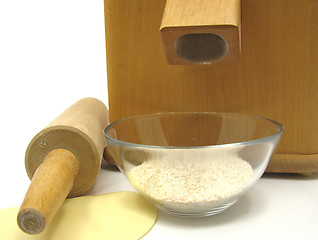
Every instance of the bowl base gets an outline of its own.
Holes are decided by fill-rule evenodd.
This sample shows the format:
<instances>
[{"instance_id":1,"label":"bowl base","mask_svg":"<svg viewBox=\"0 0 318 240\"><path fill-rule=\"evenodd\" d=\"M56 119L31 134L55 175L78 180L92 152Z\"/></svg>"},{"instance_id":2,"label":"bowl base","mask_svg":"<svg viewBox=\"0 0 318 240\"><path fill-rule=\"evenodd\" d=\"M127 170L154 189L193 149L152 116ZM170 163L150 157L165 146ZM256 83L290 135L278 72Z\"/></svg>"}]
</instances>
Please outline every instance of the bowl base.
<instances>
[{"instance_id":1,"label":"bowl base","mask_svg":"<svg viewBox=\"0 0 318 240\"><path fill-rule=\"evenodd\" d=\"M206 217L218 214L222 212L230 207L238 201L236 200L229 202L220 206L214 208L207 211L201 212L185 212L178 211L171 209L166 208L162 206L156 206L158 209L167 214L179 217L192 218Z\"/></svg>"}]
</instances>

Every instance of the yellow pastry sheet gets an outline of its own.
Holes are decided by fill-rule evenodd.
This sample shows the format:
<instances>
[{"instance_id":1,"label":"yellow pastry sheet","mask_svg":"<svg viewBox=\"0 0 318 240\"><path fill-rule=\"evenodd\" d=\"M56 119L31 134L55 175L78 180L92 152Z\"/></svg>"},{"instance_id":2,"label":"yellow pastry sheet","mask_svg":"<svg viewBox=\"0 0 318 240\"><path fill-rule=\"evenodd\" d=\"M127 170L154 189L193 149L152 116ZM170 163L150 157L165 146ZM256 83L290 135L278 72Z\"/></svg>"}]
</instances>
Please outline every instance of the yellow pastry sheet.
<instances>
[{"instance_id":1,"label":"yellow pastry sheet","mask_svg":"<svg viewBox=\"0 0 318 240\"><path fill-rule=\"evenodd\" d=\"M69 240L73 239L80 240L103 240L107 239L116 240L134 240L139 239L147 233L151 229L157 218L157 212L156 208L144 199L140 194L133 192L117 192L113 193L95 196L86 196L75 198L65 200L63 205L47 228L41 233L37 235L29 235L23 232L18 228L16 219L19 208L0 209L0 239L7 240Z\"/></svg>"}]
</instances>

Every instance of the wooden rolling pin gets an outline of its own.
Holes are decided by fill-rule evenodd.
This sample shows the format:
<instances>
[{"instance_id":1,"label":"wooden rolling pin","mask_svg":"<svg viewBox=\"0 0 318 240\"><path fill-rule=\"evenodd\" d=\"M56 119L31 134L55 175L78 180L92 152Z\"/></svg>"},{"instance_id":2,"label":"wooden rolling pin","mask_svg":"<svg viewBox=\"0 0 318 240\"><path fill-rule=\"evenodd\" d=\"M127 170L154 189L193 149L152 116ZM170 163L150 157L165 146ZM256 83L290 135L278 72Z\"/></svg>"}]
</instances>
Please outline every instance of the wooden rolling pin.
<instances>
[{"instance_id":1,"label":"wooden rolling pin","mask_svg":"<svg viewBox=\"0 0 318 240\"><path fill-rule=\"evenodd\" d=\"M32 180L19 211L17 219L19 227L25 232L31 234L37 234L43 231L52 219L60 207L67 196L72 197L77 196L85 192L92 186L95 181L100 169L103 152L106 145L103 133L103 129L108 123L108 111L105 105L97 99L91 98L84 98L75 103L52 122L32 139L26 151L25 160L25 165L28 176Z\"/></svg>"}]
</instances>

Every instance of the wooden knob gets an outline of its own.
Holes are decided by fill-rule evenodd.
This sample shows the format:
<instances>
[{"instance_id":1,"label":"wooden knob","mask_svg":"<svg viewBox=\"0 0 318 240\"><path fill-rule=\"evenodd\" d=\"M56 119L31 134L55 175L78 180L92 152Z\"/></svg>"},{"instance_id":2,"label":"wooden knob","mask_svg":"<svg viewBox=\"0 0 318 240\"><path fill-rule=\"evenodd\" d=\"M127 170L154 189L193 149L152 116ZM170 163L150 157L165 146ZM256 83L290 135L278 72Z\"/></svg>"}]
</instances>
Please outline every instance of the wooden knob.
<instances>
[{"instance_id":1,"label":"wooden knob","mask_svg":"<svg viewBox=\"0 0 318 240\"><path fill-rule=\"evenodd\" d=\"M238 61L240 52L241 4L241 0L183 0L181 5L180 0L167 0L160 28L161 35L168 63L171 64L209 64L217 62L229 63Z\"/></svg>"},{"instance_id":2,"label":"wooden knob","mask_svg":"<svg viewBox=\"0 0 318 240\"><path fill-rule=\"evenodd\" d=\"M106 143L103 134L103 130L109 122L108 119L108 111L105 105L99 100L92 98L84 98L72 105L32 139L26 151L25 158L25 164L27 173L32 182L23 202L18 217L18 222L21 229L27 233L34 234L41 232L53 217L67 196L72 197L80 195L87 191L94 183L100 170L104 150Z\"/></svg>"}]
</instances>

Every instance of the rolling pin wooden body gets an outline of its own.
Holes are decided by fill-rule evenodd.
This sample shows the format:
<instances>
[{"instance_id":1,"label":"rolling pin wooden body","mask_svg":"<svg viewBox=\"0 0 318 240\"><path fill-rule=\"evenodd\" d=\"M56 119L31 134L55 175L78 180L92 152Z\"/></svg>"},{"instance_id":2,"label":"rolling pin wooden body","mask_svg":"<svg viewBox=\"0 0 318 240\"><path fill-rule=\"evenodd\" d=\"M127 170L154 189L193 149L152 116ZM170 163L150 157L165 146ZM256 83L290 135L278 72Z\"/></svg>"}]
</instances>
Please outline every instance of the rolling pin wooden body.
<instances>
[{"instance_id":1,"label":"rolling pin wooden body","mask_svg":"<svg viewBox=\"0 0 318 240\"><path fill-rule=\"evenodd\" d=\"M18 218L18 226L25 232L31 234L36 234L42 232L58 210L67 196L72 197L77 196L87 191L94 183L99 172L104 149L106 145L103 135L103 129L108 123L108 112L106 106L98 100L93 98L84 98L74 104L53 121L32 139L26 151L25 160L26 171L32 181L19 211Z\"/></svg>"}]
</instances>

